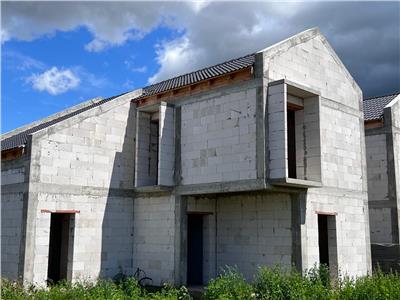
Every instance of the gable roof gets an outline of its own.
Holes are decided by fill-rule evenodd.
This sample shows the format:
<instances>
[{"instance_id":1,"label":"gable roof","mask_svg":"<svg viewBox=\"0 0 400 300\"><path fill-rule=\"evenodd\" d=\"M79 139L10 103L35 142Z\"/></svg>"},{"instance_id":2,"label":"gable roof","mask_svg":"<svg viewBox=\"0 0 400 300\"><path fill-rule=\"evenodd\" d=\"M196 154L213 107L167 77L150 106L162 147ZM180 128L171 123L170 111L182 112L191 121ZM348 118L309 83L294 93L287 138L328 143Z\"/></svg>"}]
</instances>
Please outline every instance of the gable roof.
<instances>
[{"instance_id":1,"label":"gable roof","mask_svg":"<svg viewBox=\"0 0 400 300\"><path fill-rule=\"evenodd\" d=\"M189 85L244 69L253 66L255 61L256 53L252 53L247 55L189 73L172 78L143 88L142 94L131 99L136 100L153 95ZM99 106L120 96L119 95L108 98L78 109L68 113L60 113L61 116L50 119L48 118L30 125L26 126L26 131L22 128L14 130L6 134L6 137L3 137L1 143L1 151L23 146L27 141L29 135L40 130L72 117L77 115L92 108ZM322 36L318 28L313 28L295 35L283 41L258 52L270 51L272 56L274 51L282 51L281 47L287 45L293 45L294 41L300 43L317 35Z\"/></svg>"},{"instance_id":2,"label":"gable roof","mask_svg":"<svg viewBox=\"0 0 400 300\"><path fill-rule=\"evenodd\" d=\"M95 102L71 112L45 122L39 123L38 125L34 126L10 136L6 138L1 141L1 151L8 150L19 147L23 146L27 141L29 135L43 129L65 120L96 107L97 107L118 97L122 95L114 96Z\"/></svg>"},{"instance_id":3,"label":"gable roof","mask_svg":"<svg viewBox=\"0 0 400 300\"><path fill-rule=\"evenodd\" d=\"M393 94L368 98L363 100L364 121L380 120L383 116L383 112L385 107L395 98L400 95L400 93L395 93Z\"/></svg>"},{"instance_id":4,"label":"gable roof","mask_svg":"<svg viewBox=\"0 0 400 300\"><path fill-rule=\"evenodd\" d=\"M135 100L162 92L192 84L205 80L238 71L253 65L255 60L255 53L234 59L212 66L166 80L143 88L142 94L134 98ZM1 150L3 151L23 146L27 141L29 135L67 119L93 108L99 106L120 96L120 95L104 99L61 116L34 126L10 136L1 141Z\"/></svg>"},{"instance_id":5,"label":"gable roof","mask_svg":"<svg viewBox=\"0 0 400 300\"><path fill-rule=\"evenodd\" d=\"M238 71L245 68L249 67L253 65L255 61L255 53L227 61L189 73L172 78L143 88L143 94L136 99L138 99L185 86L194 84L204 80L206 80L223 75Z\"/></svg>"}]
</instances>

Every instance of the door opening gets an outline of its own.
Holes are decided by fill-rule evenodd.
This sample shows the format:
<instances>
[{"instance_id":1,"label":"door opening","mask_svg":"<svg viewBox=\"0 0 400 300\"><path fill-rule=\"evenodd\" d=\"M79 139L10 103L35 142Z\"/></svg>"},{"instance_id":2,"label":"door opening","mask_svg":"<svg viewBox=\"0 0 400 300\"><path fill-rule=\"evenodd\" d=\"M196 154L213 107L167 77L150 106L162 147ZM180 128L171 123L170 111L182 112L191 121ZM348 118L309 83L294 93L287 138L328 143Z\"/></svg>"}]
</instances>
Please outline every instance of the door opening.
<instances>
[{"instance_id":1,"label":"door opening","mask_svg":"<svg viewBox=\"0 0 400 300\"><path fill-rule=\"evenodd\" d=\"M337 244L336 223L336 219L335 215L330 215L318 214L318 228L319 248L320 264L324 264L329 267L331 276L337 277L338 273Z\"/></svg>"},{"instance_id":2,"label":"door opening","mask_svg":"<svg viewBox=\"0 0 400 300\"><path fill-rule=\"evenodd\" d=\"M324 264L329 267L329 255L328 236L327 215L318 215L318 228L319 246L319 250L320 264Z\"/></svg>"},{"instance_id":3,"label":"door opening","mask_svg":"<svg viewBox=\"0 0 400 300\"><path fill-rule=\"evenodd\" d=\"M203 285L203 215L197 214L188 214L187 241L187 285Z\"/></svg>"},{"instance_id":4,"label":"door opening","mask_svg":"<svg viewBox=\"0 0 400 300\"><path fill-rule=\"evenodd\" d=\"M71 218L72 214L60 213L51 213L50 236L49 250L48 263L48 283L51 284L59 282L60 280L67 279L68 275L68 262L70 238L70 226Z\"/></svg>"},{"instance_id":5,"label":"door opening","mask_svg":"<svg viewBox=\"0 0 400 300\"><path fill-rule=\"evenodd\" d=\"M288 109L287 112L287 131L288 161L288 177L291 178L297 178L296 161L296 142L295 121L295 111L293 110Z\"/></svg>"}]
</instances>

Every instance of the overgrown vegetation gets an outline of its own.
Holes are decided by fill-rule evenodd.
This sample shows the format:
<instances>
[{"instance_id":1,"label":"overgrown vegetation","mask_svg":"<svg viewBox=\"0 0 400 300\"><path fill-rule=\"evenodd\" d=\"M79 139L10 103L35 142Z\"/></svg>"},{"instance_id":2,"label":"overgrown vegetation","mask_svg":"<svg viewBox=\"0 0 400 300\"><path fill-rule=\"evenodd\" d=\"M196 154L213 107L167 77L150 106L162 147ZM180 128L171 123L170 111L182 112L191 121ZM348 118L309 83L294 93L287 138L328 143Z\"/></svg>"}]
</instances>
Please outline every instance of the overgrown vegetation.
<instances>
[{"instance_id":1,"label":"overgrown vegetation","mask_svg":"<svg viewBox=\"0 0 400 300\"><path fill-rule=\"evenodd\" d=\"M384 274L379 271L371 275L354 279L343 276L332 281L329 277L329 270L325 267L312 269L305 275L301 275L298 271L282 269L278 267L272 268L261 267L251 284L234 268L226 267L217 278L211 281L205 289L204 300L253 299L283 299L324 299L333 300L400 299L400 275L396 273ZM1 280L1 299L8 300L20 300L24 299L41 300L60 300L79 299L90 300L100 299L123 300L127 299L160 300L186 300L191 298L186 287L176 288L166 286L158 291L150 292L140 287L136 280L128 277L122 280L114 281L101 280L96 283L82 282L72 284L67 282L63 282L49 288L40 288L30 287L24 289L21 285L5 280Z\"/></svg>"},{"instance_id":2,"label":"overgrown vegetation","mask_svg":"<svg viewBox=\"0 0 400 300\"><path fill-rule=\"evenodd\" d=\"M230 299L260 299L264 300L271 299L283 300L298 299L356 300L373 299L400 299L400 275L396 273L384 274L379 270L372 275L358 278L352 278L344 276L334 280L330 280L328 268L322 266L319 268L314 268L310 270L304 275L293 269L289 270L284 270L279 267L271 268L264 267L260 268L252 284L245 281L242 275L235 268L228 268L217 278L211 281L206 288L204 298L208 300L215 299L221 300Z\"/></svg>"},{"instance_id":3,"label":"overgrown vegetation","mask_svg":"<svg viewBox=\"0 0 400 300\"><path fill-rule=\"evenodd\" d=\"M114 282L110 280L100 280L96 283L86 282L80 282L72 284L68 282L62 282L49 288L36 288L32 286L25 289L20 285L6 280L2 280L1 293L1 299L6 300L21 300L25 299L34 300L99 300L105 299L110 300L126 300L124 299L134 300L187 300L191 299L185 286L179 289L167 286L156 292L148 292L144 289L140 287L136 280L128 277L125 281Z\"/></svg>"}]
</instances>

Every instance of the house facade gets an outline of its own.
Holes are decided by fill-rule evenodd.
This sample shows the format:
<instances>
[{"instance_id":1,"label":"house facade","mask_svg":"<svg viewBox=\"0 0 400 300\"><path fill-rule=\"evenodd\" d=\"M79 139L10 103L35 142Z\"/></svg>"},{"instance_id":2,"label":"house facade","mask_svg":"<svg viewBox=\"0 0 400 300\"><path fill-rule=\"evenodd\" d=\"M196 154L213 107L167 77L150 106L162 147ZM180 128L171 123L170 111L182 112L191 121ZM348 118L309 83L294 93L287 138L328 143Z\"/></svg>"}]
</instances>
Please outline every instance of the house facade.
<instances>
[{"instance_id":1,"label":"house facade","mask_svg":"<svg viewBox=\"0 0 400 300\"><path fill-rule=\"evenodd\" d=\"M367 162L368 186L372 259L373 266L379 265L383 270L387 271L391 269L400 270L400 248L399 244L400 208L400 94L396 93L391 95L364 99L365 131Z\"/></svg>"},{"instance_id":2,"label":"house facade","mask_svg":"<svg viewBox=\"0 0 400 300\"><path fill-rule=\"evenodd\" d=\"M132 275L137 268L143 269L156 286L165 282L193 285L203 284L217 275L225 265L235 266L250 280L260 265L295 265L300 271L322 263L329 265L333 274L339 270L352 276L365 275L370 269L370 241L362 93L358 86L318 29L310 29L272 46L252 54L161 82L145 88L103 100L95 99L48 118L2 135L2 276L43 284L48 280L111 277L120 272Z\"/></svg>"}]
</instances>

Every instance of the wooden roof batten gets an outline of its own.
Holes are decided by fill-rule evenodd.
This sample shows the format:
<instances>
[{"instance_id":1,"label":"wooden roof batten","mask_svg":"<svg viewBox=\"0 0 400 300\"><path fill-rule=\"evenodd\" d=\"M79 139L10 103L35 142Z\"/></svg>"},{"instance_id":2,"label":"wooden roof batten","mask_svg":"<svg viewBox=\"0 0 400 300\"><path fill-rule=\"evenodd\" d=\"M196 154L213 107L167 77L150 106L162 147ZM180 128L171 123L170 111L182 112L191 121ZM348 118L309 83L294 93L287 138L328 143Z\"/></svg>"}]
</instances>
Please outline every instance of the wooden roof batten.
<instances>
[{"instance_id":1,"label":"wooden roof batten","mask_svg":"<svg viewBox=\"0 0 400 300\"><path fill-rule=\"evenodd\" d=\"M138 98L132 99L132 101L137 103L138 107L154 104L158 103L162 101L171 102L179 98L193 95L220 87L225 86L247 80L253 79L253 68L254 67L251 66L238 70L233 71L222 75L209 78L190 84L182 86L150 95L144 95Z\"/></svg>"}]
</instances>

